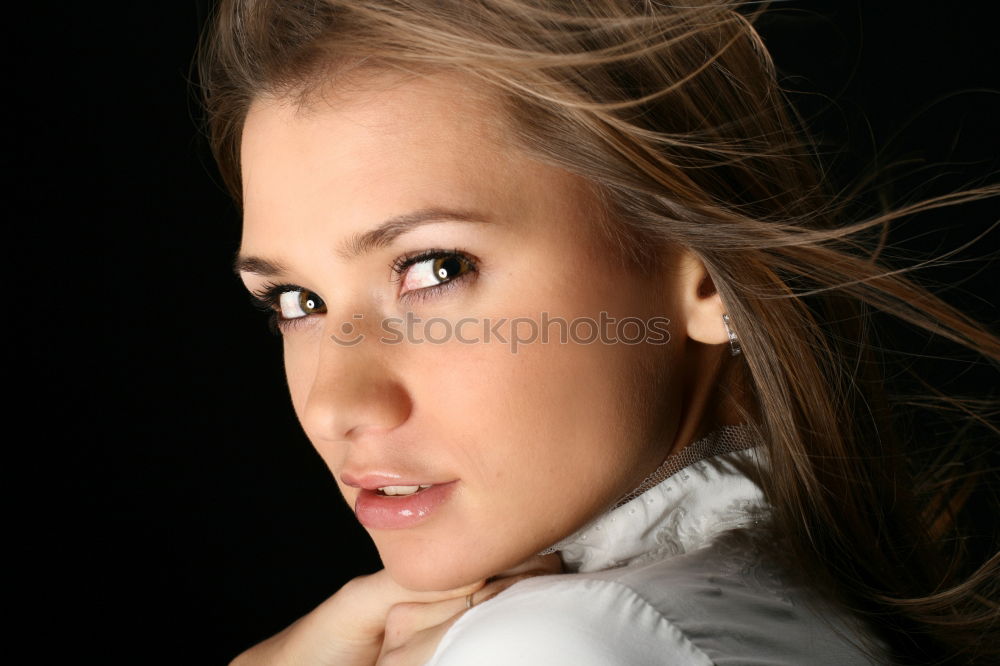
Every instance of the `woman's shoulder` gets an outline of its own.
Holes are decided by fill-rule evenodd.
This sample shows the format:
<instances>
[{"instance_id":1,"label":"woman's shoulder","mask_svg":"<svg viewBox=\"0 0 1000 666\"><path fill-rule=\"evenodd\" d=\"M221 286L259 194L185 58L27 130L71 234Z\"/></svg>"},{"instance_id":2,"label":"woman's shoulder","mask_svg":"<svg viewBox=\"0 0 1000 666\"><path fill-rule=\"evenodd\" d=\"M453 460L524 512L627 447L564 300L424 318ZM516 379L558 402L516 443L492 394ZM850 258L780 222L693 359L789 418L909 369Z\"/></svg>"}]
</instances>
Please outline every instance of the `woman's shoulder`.
<instances>
[{"instance_id":1,"label":"woman's shoulder","mask_svg":"<svg viewBox=\"0 0 1000 666\"><path fill-rule=\"evenodd\" d=\"M676 664L800 663L842 665L884 663L884 659L869 657L862 645L878 653L880 646L859 625L796 580L737 534L723 536L709 547L644 564L591 573L537 577L517 583L497 597L469 611L448 631L429 665L450 666L461 664L536 664L571 663L583 666Z\"/></svg>"},{"instance_id":2,"label":"woman's shoulder","mask_svg":"<svg viewBox=\"0 0 1000 666\"><path fill-rule=\"evenodd\" d=\"M620 582L587 575L570 574L538 577L519 582L498 596L468 611L445 635L427 666L453 666L473 664L487 666L517 664L531 665L572 663L577 666L637 665L671 663L707 665L714 663L656 608L630 587Z\"/></svg>"}]
</instances>

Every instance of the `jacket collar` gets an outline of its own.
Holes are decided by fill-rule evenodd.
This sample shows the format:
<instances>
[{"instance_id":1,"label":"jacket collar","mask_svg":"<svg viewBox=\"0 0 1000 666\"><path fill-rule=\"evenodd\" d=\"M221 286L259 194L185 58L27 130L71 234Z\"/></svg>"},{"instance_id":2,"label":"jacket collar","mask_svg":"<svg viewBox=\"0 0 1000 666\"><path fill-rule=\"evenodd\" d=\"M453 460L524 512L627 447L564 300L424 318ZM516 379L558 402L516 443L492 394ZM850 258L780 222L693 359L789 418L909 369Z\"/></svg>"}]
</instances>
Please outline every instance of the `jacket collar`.
<instances>
[{"instance_id":1,"label":"jacket collar","mask_svg":"<svg viewBox=\"0 0 1000 666\"><path fill-rule=\"evenodd\" d=\"M685 553L708 545L715 536L729 529L751 526L759 522L765 506L762 492L754 480L762 451L753 438L751 427L743 425L723 427L666 459L662 465L634 491L625 496L615 507L546 551L559 551L567 572L589 572L629 565L636 565Z\"/></svg>"}]
</instances>

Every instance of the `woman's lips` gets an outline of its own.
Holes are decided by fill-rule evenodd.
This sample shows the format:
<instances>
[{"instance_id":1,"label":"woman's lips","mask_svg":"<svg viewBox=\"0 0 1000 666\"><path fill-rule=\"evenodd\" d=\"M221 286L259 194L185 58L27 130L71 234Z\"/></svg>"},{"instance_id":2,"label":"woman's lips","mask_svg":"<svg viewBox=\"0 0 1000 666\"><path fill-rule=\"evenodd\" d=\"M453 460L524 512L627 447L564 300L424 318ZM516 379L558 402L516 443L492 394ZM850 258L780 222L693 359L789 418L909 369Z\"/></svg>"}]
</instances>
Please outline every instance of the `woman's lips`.
<instances>
[{"instance_id":1,"label":"woman's lips","mask_svg":"<svg viewBox=\"0 0 1000 666\"><path fill-rule=\"evenodd\" d=\"M391 496L380 494L377 490L361 488L354 506L355 513L360 523L368 529L401 529L415 526L428 519L440 505L447 501L454 489L455 481L433 485L412 494Z\"/></svg>"}]
</instances>

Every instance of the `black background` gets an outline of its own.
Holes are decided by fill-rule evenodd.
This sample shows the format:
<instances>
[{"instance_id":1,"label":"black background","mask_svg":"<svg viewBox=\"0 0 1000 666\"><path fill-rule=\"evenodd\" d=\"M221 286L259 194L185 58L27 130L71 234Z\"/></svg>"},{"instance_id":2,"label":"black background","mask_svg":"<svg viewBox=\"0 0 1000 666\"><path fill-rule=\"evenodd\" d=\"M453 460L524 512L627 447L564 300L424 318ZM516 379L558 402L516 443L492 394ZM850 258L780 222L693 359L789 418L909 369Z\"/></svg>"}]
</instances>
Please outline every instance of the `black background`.
<instances>
[{"instance_id":1,"label":"black background","mask_svg":"<svg viewBox=\"0 0 1000 666\"><path fill-rule=\"evenodd\" d=\"M291 622L356 574L376 570L378 558L295 421L283 383L279 339L271 336L229 268L239 241L239 218L220 185L201 133L190 62L210 2L196 0L51 10L12 23L15 53L8 63L7 107L18 119L8 124L14 180L6 253L26 264L14 272L8 295L9 324L23 339L7 346L10 368L26 370L17 380L11 374L10 473L17 489L11 514L22 531L12 547L25 565L10 569L14 584L27 592L23 615L40 636L29 641L41 653L66 650L110 663L218 664ZM999 95L995 25L985 3L846 1L792 3L762 25L774 56L842 183L882 168L897 198L939 193L997 178ZM997 233L991 234L954 264L925 273L956 303L996 325ZM998 217L995 200L919 219L892 237L911 253L930 253L960 244L985 231Z\"/></svg>"}]
</instances>

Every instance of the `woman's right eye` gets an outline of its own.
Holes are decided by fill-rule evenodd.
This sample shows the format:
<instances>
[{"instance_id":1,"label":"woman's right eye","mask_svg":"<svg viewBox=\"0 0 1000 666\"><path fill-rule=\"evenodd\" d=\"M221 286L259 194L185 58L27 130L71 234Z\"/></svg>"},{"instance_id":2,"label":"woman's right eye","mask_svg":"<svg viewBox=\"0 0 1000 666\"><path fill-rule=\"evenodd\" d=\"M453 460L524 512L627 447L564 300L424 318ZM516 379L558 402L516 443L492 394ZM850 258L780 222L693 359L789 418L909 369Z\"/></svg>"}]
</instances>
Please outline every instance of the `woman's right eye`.
<instances>
[{"instance_id":1,"label":"woman's right eye","mask_svg":"<svg viewBox=\"0 0 1000 666\"><path fill-rule=\"evenodd\" d=\"M259 309L270 313L270 326L273 332L283 332L285 328L294 324L312 314L326 314L326 306L323 300L315 292L293 285L268 285L260 291L252 293L252 300Z\"/></svg>"},{"instance_id":2,"label":"woman's right eye","mask_svg":"<svg viewBox=\"0 0 1000 666\"><path fill-rule=\"evenodd\" d=\"M278 296L277 303L274 309L282 320L298 319L313 314L322 314L326 312L325 304L319 296L313 292L304 289L284 290Z\"/></svg>"}]
</instances>

